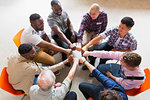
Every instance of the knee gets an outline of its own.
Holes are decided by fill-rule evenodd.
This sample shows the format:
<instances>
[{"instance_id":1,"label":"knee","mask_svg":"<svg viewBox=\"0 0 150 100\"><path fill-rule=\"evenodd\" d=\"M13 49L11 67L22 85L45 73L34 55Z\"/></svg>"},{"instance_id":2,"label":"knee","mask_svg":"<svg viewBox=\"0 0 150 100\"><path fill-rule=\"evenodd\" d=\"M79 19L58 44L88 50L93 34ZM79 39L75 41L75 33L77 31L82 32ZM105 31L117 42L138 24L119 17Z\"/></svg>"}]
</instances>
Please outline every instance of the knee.
<instances>
[{"instance_id":1,"label":"knee","mask_svg":"<svg viewBox=\"0 0 150 100\"><path fill-rule=\"evenodd\" d=\"M82 91L83 91L84 87L85 87L85 83L80 83L79 86L79 90Z\"/></svg>"},{"instance_id":2,"label":"knee","mask_svg":"<svg viewBox=\"0 0 150 100\"><path fill-rule=\"evenodd\" d=\"M72 91L70 91L70 95L71 93L72 97L77 98L77 96L76 92Z\"/></svg>"}]
</instances>

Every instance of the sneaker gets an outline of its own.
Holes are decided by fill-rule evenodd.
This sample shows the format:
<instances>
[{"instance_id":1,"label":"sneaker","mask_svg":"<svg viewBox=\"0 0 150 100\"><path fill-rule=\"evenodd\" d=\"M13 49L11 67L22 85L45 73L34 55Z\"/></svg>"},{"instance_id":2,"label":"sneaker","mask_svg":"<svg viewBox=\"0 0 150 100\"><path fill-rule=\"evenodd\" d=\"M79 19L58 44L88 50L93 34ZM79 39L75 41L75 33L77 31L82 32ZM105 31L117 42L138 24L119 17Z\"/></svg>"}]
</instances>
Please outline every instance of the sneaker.
<instances>
[{"instance_id":1,"label":"sneaker","mask_svg":"<svg viewBox=\"0 0 150 100\"><path fill-rule=\"evenodd\" d=\"M59 70L53 73L57 76L60 75L60 71Z\"/></svg>"},{"instance_id":2,"label":"sneaker","mask_svg":"<svg viewBox=\"0 0 150 100\"><path fill-rule=\"evenodd\" d=\"M82 68L82 70L88 70L88 69L85 64Z\"/></svg>"},{"instance_id":3,"label":"sneaker","mask_svg":"<svg viewBox=\"0 0 150 100\"><path fill-rule=\"evenodd\" d=\"M94 77L92 73L91 74L90 72L89 77Z\"/></svg>"}]
</instances>

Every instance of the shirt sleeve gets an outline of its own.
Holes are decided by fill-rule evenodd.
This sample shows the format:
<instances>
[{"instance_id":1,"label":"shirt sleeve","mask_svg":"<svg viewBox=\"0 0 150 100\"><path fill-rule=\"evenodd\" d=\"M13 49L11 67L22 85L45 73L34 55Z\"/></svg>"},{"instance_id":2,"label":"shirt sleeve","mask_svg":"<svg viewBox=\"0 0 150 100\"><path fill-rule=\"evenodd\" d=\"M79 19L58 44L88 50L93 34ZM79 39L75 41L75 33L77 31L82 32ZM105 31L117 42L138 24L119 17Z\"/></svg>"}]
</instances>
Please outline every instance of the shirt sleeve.
<instances>
[{"instance_id":1,"label":"shirt sleeve","mask_svg":"<svg viewBox=\"0 0 150 100\"><path fill-rule=\"evenodd\" d=\"M57 22L53 17L49 15L47 19L48 24L51 28L58 25L57 24L56 22Z\"/></svg>"},{"instance_id":2,"label":"shirt sleeve","mask_svg":"<svg viewBox=\"0 0 150 100\"><path fill-rule=\"evenodd\" d=\"M64 64L65 63L61 62L60 63L53 65L47 68L53 72L57 72L56 71L61 69L64 68Z\"/></svg>"},{"instance_id":3,"label":"shirt sleeve","mask_svg":"<svg viewBox=\"0 0 150 100\"><path fill-rule=\"evenodd\" d=\"M61 86L56 88L56 93L55 98L56 96L57 100L61 100L64 99L65 96L69 90L70 85L71 81L69 78L67 78L63 81Z\"/></svg>"},{"instance_id":4,"label":"shirt sleeve","mask_svg":"<svg viewBox=\"0 0 150 100\"><path fill-rule=\"evenodd\" d=\"M135 50L137 49L137 41L135 39L131 44L130 50L134 51Z\"/></svg>"},{"instance_id":5,"label":"shirt sleeve","mask_svg":"<svg viewBox=\"0 0 150 100\"><path fill-rule=\"evenodd\" d=\"M113 34L113 32L114 34L117 28L111 28L109 29L100 35L104 38L102 39L104 39L109 36Z\"/></svg>"},{"instance_id":6,"label":"shirt sleeve","mask_svg":"<svg viewBox=\"0 0 150 100\"><path fill-rule=\"evenodd\" d=\"M101 58L105 58L117 60L120 60L124 52L112 51L94 51L90 53L90 56Z\"/></svg>"},{"instance_id":7,"label":"shirt sleeve","mask_svg":"<svg viewBox=\"0 0 150 100\"><path fill-rule=\"evenodd\" d=\"M100 32L101 33L105 31L106 30L107 22L108 22L107 19L107 14L105 13L103 13L102 17L103 15L102 19L103 18L102 28Z\"/></svg>"},{"instance_id":8,"label":"shirt sleeve","mask_svg":"<svg viewBox=\"0 0 150 100\"><path fill-rule=\"evenodd\" d=\"M81 23L77 36L78 40L77 38L78 42L82 42L83 35L85 28L87 24L86 18L85 17L87 16L83 16L83 18L81 22Z\"/></svg>"}]
</instances>

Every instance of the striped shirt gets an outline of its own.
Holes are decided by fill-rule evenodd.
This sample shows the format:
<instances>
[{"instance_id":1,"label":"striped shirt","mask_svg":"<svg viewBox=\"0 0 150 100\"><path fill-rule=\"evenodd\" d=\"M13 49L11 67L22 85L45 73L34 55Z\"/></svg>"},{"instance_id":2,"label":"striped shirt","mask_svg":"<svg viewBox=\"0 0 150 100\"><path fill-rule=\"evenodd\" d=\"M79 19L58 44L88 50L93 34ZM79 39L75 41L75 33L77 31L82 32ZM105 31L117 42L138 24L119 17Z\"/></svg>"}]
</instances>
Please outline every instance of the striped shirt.
<instances>
[{"instance_id":1,"label":"striped shirt","mask_svg":"<svg viewBox=\"0 0 150 100\"><path fill-rule=\"evenodd\" d=\"M87 31L89 33L93 32L97 34L99 34L105 31L107 24L107 15L103 10L101 13L100 11L99 17L98 15L97 19L93 20L90 15L89 13L86 13L83 17L80 27L79 31L78 32L78 36L77 34L78 38L78 42L81 42L82 40L83 35L84 31Z\"/></svg>"},{"instance_id":2,"label":"striped shirt","mask_svg":"<svg viewBox=\"0 0 150 100\"><path fill-rule=\"evenodd\" d=\"M118 33L118 27L116 27L107 31L103 34L102 33L103 38L105 38L109 36L108 44L111 46L112 46L116 49L119 49L124 50L128 49L132 50L132 51L137 49L137 42L134 37L133 37L131 33L127 33L125 37L121 38L120 39L120 35ZM121 39L118 41L116 40Z\"/></svg>"}]
</instances>

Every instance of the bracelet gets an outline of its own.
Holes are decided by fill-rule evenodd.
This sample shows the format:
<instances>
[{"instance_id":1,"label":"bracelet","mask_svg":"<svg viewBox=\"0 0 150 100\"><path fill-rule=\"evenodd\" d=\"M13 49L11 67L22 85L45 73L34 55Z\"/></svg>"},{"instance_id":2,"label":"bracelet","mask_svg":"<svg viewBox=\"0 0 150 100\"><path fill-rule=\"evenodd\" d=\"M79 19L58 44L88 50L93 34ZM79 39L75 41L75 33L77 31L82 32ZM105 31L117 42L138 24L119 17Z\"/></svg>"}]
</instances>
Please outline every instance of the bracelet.
<instances>
[{"instance_id":1,"label":"bracelet","mask_svg":"<svg viewBox=\"0 0 150 100\"><path fill-rule=\"evenodd\" d=\"M85 64L86 60L82 63Z\"/></svg>"}]
</instances>

